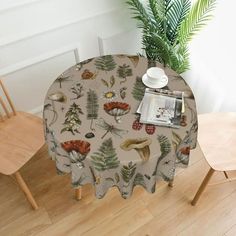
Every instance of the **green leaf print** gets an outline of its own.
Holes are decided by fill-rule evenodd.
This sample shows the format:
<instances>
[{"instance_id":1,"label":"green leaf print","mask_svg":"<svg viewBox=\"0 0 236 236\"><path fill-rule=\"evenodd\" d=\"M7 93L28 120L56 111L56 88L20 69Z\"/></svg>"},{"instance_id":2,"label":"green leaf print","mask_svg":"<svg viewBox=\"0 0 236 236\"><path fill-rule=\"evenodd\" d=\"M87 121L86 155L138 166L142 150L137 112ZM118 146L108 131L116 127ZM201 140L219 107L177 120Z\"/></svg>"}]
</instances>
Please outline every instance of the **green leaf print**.
<instances>
[{"instance_id":1,"label":"green leaf print","mask_svg":"<svg viewBox=\"0 0 236 236\"><path fill-rule=\"evenodd\" d=\"M132 161L127 164L129 165L124 165L121 170L121 175L124 181L124 182L129 183L129 182L132 178L134 176L136 169L136 164L133 164Z\"/></svg>"},{"instance_id":2,"label":"green leaf print","mask_svg":"<svg viewBox=\"0 0 236 236\"><path fill-rule=\"evenodd\" d=\"M81 124L81 121L79 117L80 114L84 114L83 113L80 107L75 103L73 103L70 107L65 116L66 119L65 120L63 124L64 128L61 130L61 134L62 133L67 131L70 132L74 135L76 134L74 133L79 133L79 131L78 129Z\"/></svg>"},{"instance_id":3,"label":"green leaf print","mask_svg":"<svg viewBox=\"0 0 236 236\"><path fill-rule=\"evenodd\" d=\"M135 100L136 99L137 101L141 101L143 98L145 92L145 88L146 88L142 81L142 78L140 77L136 77L136 81L133 88L132 93L132 94Z\"/></svg>"},{"instance_id":4,"label":"green leaf print","mask_svg":"<svg viewBox=\"0 0 236 236\"><path fill-rule=\"evenodd\" d=\"M117 76L122 79L124 79L119 83L123 83L126 82L126 78L129 76L132 76L132 70L129 65L123 64L121 67L120 65L117 71Z\"/></svg>"},{"instance_id":5,"label":"green leaf print","mask_svg":"<svg viewBox=\"0 0 236 236\"><path fill-rule=\"evenodd\" d=\"M113 139L109 138L102 143L98 151L99 152L96 152L91 156L92 160L93 165L94 163L94 168L98 171L103 171L111 169L114 169L118 167L120 162L117 157L117 155L113 146L112 140Z\"/></svg>"},{"instance_id":6,"label":"green leaf print","mask_svg":"<svg viewBox=\"0 0 236 236\"><path fill-rule=\"evenodd\" d=\"M145 185L144 177L141 173L137 173L135 176L134 181L134 186L139 185L144 186L142 187L146 188L146 183Z\"/></svg>"},{"instance_id":7,"label":"green leaf print","mask_svg":"<svg viewBox=\"0 0 236 236\"><path fill-rule=\"evenodd\" d=\"M164 181L165 181L169 182L173 180L173 178L170 178L167 176L162 172L160 174Z\"/></svg>"},{"instance_id":8,"label":"green leaf print","mask_svg":"<svg viewBox=\"0 0 236 236\"><path fill-rule=\"evenodd\" d=\"M160 144L161 150L161 156L163 157L167 156L167 155L171 150L171 144L169 140L166 136L162 135L158 135L158 140Z\"/></svg>"},{"instance_id":9,"label":"green leaf print","mask_svg":"<svg viewBox=\"0 0 236 236\"><path fill-rule=\"evenodd\" d=\"M86 105L87 111L87 120L91 120L90 129L93 130L95 129L91 126L93 125L93 120L98 118L98 108L99 110L98 98L96 92L93 90L89 89L89 91L87 93L87 107Z\"/></svg>"},{"instance_id":10,"label":"green leaf print","mask_svg":"<svg viewBox=\"0 0 236 236\"><path fill-rule=\"evenodd\" d=\"M112 56L110 55L106 55L108 56L103 56L98 58L97 60L96 58L95 64L96 68L103 71L111 71L115 69L116 65L116 64Z\"/></svg>"},{"instance_id":11,"label":"green leaf print","mask_svg":"<svg viewBox=\"0 0 236 236\"><path fill-rule=\"evenodd\" d=\"M166 157L171 151L171 144L169 140L166 136L162 135L158 135L157 139L158 139L160 146L161 155L158 160L156 164L155 171L154 169L153 176L157 174L157 171L160 161Z\"/></svg>"}]
</instances>

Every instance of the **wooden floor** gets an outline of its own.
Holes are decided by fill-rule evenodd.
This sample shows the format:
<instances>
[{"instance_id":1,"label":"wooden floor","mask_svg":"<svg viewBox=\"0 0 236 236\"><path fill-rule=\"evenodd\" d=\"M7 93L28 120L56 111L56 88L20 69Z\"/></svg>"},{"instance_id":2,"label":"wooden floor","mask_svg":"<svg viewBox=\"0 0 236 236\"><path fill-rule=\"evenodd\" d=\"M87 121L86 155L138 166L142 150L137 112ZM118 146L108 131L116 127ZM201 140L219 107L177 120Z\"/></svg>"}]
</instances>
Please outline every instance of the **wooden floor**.
<instances>
[{"instance_id":1,"label":"wooden floor","mask_svg":"<svg viewBox=\"0 0 236 236\"><path fill-rule=\"evenodd\" d=\"M100 236L104 235L115 236L135 235L148 236L172 236L170 235L203 236L224 235L231 236L236 235L236 181L234 182L209 187L195 207L190 205L190 201L194 195L208 169L208 166L205 161L199 148L193 151L191 157L191 163L188 169L180 170L175 179L174 189L169 188L165 182L158 183L158 187L156 193L152 194L147 193L140 187L135 188L134 193L130 199L126 200L122 199L116 189L111 189L103 199L99 200L95 198L92 186L88 185L83 188L83 199L78 202L74 199L74 192L70 186L70 176L58 176L55 171L55 167L54 162L49 159L45 148L43 148L38 155L33 158L22 170L22 174L29 185L40 207L38 211L33 211L14 181L14 180L8 177L0 175L0 235L5 236L9 235L13 236L18 235L35 235L50 236L69 235ZM217 181L225 178L222 173L218 173L213 177L212 181ZM236 176L236 172L231 172L229 176Z\"/></svg>"}]
</instances>

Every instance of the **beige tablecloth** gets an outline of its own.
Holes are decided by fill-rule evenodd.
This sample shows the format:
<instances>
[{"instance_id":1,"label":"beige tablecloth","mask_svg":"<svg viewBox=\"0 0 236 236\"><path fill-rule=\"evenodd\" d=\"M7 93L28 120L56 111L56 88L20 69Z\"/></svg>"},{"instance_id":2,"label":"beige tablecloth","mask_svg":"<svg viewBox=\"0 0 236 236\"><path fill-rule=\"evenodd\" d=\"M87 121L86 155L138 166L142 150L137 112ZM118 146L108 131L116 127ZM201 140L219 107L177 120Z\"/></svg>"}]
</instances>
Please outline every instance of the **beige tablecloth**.
<instances>
[{"instance_id":1,"label":"beige tablecloth","mask_svg":"<svg viewBox=\"0 0 236 236\"><path fill-rule=\"evenodd\" d=\"M49 89L45 100L44 111L44 119L45 135L51 157L56 163L56 167L59 174L71 174L73 187L77 188L87 183L95 185L96 198L102 198L110 187L117 186L124 198L129 197L132 193L134 186L141 185L149 192L154 193L157 179L162 179L166 181L173 181L176 166L184 167L188 165L190 150L196 146L197 130L197 116L194 98L191 90L184 80L172 70L165 68L165 72L169 79L166 89L184 91L185 97L185 112L182 116L180 129L141 124L136 111L144 93L145 87L141 79L149 66L164 67L158 63L149 62L145 57L122 55L108 55L84 61L68 69L56 79Z\"/></svg>"}]
</instances>

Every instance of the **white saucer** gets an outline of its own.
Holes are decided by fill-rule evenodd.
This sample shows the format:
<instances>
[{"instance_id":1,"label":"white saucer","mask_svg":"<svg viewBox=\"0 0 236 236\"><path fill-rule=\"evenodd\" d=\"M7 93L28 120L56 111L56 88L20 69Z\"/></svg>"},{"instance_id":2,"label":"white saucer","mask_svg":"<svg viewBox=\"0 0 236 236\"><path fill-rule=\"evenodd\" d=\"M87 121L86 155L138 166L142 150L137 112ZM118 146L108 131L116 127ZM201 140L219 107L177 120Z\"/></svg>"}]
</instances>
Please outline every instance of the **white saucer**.
<instances>
[{"instance_id":1,"label":"white saucer","mask_svg":"<svg viewBox=\"0 0 236 236\"><path fill-rule=\"evenodd\" d=\"M168 81L167 81L164 83L151 83L148 78L147 75L148 74L144 74L142 78L142 82L148 87L153 88L161 88L165 87L168 83Z\"/></svg>"}]
</instances>

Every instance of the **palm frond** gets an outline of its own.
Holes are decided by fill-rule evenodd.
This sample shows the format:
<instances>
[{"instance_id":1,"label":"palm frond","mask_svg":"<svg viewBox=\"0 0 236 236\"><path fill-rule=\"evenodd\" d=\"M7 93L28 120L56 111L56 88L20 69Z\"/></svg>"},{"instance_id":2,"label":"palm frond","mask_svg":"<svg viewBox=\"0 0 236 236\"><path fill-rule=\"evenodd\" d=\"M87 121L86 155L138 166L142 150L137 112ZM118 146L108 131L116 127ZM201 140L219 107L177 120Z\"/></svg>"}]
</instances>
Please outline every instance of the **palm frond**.
<instances>
[{"instance_id":1,"label":"palm frond","mask_svg":"<svg viewBox=\"0 0 236 236\"><path fill-rule=\"evenodd\" d=\"M145 8L142 3L138 0L129 0L125 2L130 6L130 10L132 10L133 14L133 18L138 20L139 21L143 23L143 25L147 25L150 24L151 20L151 19Z\"/></svg>"},{"instance_id":2,"label":"palm frond","mask_svg":"<svg viewBox=\"0 0 236 236\"><path fill-rule=\"evenodd\" d=\"M215 7L216 0L197 0L191 7L191 0L148 0L146 5L142 4L140 0L127 0L127 3L130 7L133 13L133 17L138 21L138 27L142 29L142 44L147 58L151 61L158 61L166 66L168 66L178 73L182 73L189 69L189 60L188 43L192 38L206 23L211 17L210 13Z\"/></svg>"},{"instance_id":3,"label":"palm frond","mask_svg":"<svg viewBox=\"0 0 236 236\"><path fill-rule=\"evenodd\" d=\"M152 0L156 2L156 7L159 14L162 19L165 18L166 14L169 10L171 7L173 1L176 1L174 0Z\"/></svg>"},{"instance_id":4,"label":"palm frond","mask_svg":"<svg viewBox=\"0 0 236 236\"><path fill-rule=\"evenodd\" d=\"M207 21L211 19L212 15L209 13L215 8L216 4L216 0L198 0L192 7L189 13L184 20L181 25L178 32L178 40L181 45L183 45L187 43L192 39L195 34L201 30L203 26L205 26Z\"/></svg>"},{"instance_id":5,"label":"palm frond","mask_svg":"<svg viewBox=\"0 0 236 236\"><path fill-rule=\"evenodd\" d=\"M149 3L148 6L148 11L151 17L152 18L155 25L156 32L158 31L159 33L164 34L164 30L162 26L163 18L163 12L159 11L158 6L158 2L155 0L149 0L148 3Z\"/></svg>"},{"instance_id":6,"label":"palm frond","mask_svg":"<svg viewBox=\"0 0 236 236\"><path fill-rule=\"evenodd\" d=\"M162 27L164 31L164 35L166 36L167 34L168 26L168 22L167 15L169 10L171 9L172 3L172 2L176 0L158 0L157 1L157 7L160 17L161 15L162 23Z\"/></svg>"},{"instance_id":7,"label":"palm frond","mask_svg":"<svg viewBox=\"0 0 236 236\"><path fill-rule=\"evenodd\" d=\"M147 45L146 51L148 59L157 60L164 64L165 65L167 65L170 60L170 54L169 50L170 50L168 43L164 40L157 34L153 34L155 35L146 35L142 42L146 45ZM158 56L158 57L155 56L159 55Z\"/></svg>"},{"instance_id":8,"label":"palm frond","mask_svg":"<svg viewBox=\"0 0 236 236\"><path fill-rule=\"evenodd\" d=\"M190 68L189 57L189 52L188 47L185 43L185 45L179 47L177 53L178 56L179 54L178 66L176 68L176 72L180 74L186 71Z\"/></svg>"},{"instance_id":9,"label":"palm frond","mask_svg":"<svg viewBox=\"0 0 236 236\"><path fill-rule=\"evenodd\" d=\"M157 7L158 7L157 5L157 1L155 0L149 0L149 2L148 0L149 4L148 8L149 12L153 18L156 23L159 24L160 22L161 17L160 17Z\"/></svg>"},{"instance_id":10,"label":"palm frond","mask_svg":"<svg viewBox=\"0 0 236 236\"><path fill-rule=\"evenodd\" d=\"M171 7L169 9L166 14L167 22L168 22L167 27L167 33L166 31L167 37L171 43L173 45L176 39L177 35L179 29L181 24L190 10L191 5L191 1L189 0L179 0L175 1L172 1Z\"/></svg>"}]
</instances>

